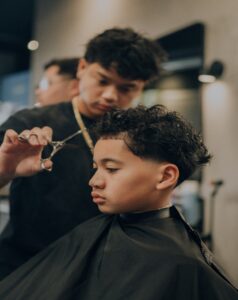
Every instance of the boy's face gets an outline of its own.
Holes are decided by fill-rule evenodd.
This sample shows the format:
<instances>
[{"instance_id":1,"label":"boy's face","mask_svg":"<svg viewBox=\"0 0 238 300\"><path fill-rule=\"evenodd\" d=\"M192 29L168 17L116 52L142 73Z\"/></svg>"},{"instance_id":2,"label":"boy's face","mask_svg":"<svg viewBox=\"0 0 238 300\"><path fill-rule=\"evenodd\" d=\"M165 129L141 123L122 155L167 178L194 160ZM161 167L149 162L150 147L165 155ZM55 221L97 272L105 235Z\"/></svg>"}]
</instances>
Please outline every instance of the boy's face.
<instances>
[{"instance_id":1,"label":"boy's face","mask_svg":"<svg viewBox=\"0 0 238 300\"><path fill-rule=\"evenodd\" d=\"M114 68L108 69L103 68L99 63L88 63L83 59L81 58L77 75L79 80L79 85L80 111L86 115L93 118L102 116L106 112L110 110L115 107L118 107L123 109L127 109L135 98L140 95L145 85L145 81L141 80L135 80L125 79L118 75Z\"/></svg>"},{"instance_id":2,"label":"boy's face","mask_svg":"<svg viewBox=\"0 0 238 300\"><path fill-rule=\"evenodd\" d=\"M96 172L89 183L92 188L92 193L93 201L97 204L99 209L104 213L120 213L153 210L159 208L158 203L158 199L159 193L156 187L160 174L160 164L151 160L145 160L133 154L128 148L122 139L101 139L95 144L94 155L94 160Z\"/></svg>"}]
</instances>

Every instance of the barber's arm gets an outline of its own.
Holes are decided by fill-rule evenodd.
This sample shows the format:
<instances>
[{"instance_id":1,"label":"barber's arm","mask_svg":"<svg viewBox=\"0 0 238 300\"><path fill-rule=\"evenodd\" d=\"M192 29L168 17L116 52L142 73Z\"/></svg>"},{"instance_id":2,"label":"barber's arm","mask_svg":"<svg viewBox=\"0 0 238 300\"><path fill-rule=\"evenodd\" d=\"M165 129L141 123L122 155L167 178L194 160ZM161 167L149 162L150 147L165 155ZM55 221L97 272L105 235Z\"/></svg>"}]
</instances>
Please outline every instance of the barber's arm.
<instances>
[{"instance_id":1,"label":"barber's arm","mask_svg":"<svg viewBox=\"0 0 238 300\"><path fill-rule=\"evenodd\" d=\"M3 142L0 147L0 188L7 184L8 182L17 177L26 177L31 176L41 171L42 171L41 164L41 157L43 149L52 138L52 129L48 127L40 128L36 127L31 130L25 130L19 134L11 129L7 130L4 136ZM52 166L52 162L49 160L44 163L45 167L50 169ZM19 136L24 138L19 140Z\"/></svg>"}]
</instances>

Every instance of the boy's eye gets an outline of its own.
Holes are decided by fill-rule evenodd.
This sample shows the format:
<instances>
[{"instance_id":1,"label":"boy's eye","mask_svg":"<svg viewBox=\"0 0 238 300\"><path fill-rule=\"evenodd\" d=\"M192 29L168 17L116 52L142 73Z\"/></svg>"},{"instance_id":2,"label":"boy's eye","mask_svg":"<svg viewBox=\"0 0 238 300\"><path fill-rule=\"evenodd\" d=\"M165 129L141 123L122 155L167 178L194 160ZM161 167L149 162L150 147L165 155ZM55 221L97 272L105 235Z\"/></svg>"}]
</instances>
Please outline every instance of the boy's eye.
<instances>
[{"instance_id":1,"label":"boy's eye","mask_svg":"<svg viewBox=\"0 0 238 300\"><path fill-rule=\"evenodd\" d=\"M119 170L117 169L119 168L113 168L107 167L106 170L110 173L114 173Z\"/></svg>"}]
</instances>

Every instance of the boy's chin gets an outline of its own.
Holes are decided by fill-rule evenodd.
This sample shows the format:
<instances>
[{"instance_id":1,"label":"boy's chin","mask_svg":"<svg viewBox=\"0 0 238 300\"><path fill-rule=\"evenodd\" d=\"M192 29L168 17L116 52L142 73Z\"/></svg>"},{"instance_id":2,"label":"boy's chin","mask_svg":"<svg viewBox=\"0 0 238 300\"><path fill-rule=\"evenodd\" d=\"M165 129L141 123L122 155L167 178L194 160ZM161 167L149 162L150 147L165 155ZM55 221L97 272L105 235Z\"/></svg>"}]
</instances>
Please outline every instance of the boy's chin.
<instances>
[{"instance_id":1,"label":"boy's chin","mask_svg":"<svg viewBox=\"0 0 238 300\"><path fill-rule=\"evenodd\" d=\"M98 205L98 209L104 214L112 215L115 214L119 214L123 213L122 211L114 209L108 208L104 206Z\"/></svg>"},{"instance_id":2,"label":"boy's chin","mask_svg":"<svg viewBox=\"0 0 238 300\"><path fill-rule=\"evenodd\" d=\"M105 209L100 207L99 205L98 208L99 209L101 213L110 215L115 214L117 214L117 212L115 212L112 210L113 211Z\"/></svg>"},{"instance_id":3,"label":"boy's chin","mask_svg":"<svg viewBox=\"0 0 238 300\"><path fill-rule=\"evenodd\" d=\"M98 204L98 209L104 214L110 215L119 214L123 214L138 213L143 212L145 211L132 210L134 211L130 210L116 209L106 207L102 205L103 206L99 205Z\"/></svg>"}]
</instances>

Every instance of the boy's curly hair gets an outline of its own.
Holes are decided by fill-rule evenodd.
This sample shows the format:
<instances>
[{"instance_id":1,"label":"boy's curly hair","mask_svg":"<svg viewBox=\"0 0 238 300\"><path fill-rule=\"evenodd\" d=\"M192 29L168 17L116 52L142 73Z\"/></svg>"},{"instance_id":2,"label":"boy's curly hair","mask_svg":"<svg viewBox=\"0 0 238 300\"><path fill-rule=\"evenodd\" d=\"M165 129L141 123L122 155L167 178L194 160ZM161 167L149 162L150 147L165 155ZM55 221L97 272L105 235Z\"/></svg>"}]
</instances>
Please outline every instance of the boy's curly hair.
<instances>
[{"instance_id":1,"label":"boy's curly hair","mask_svg":"<svg viewBox=\"0 0 238 300\"><path fill-rule=\"evenodd\" d=\"M170 111L161 105L156 105L149 108L142 106L125 110L116 109L107 113L98 121L94 131L96 135L97 139L102 138L123 138L129 149L136 155L145 159L151 159L157 161L166 161L175 164L178 168L180 173L179 177L178 184L187 179L196 169L196 168L209 162L211 156L203 142L200 134L196 133L194 129L184 118L174 111Z\"/></svg>"}]
</instances>

